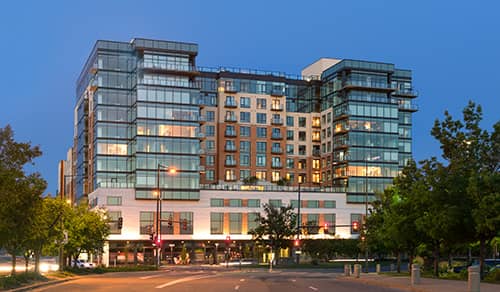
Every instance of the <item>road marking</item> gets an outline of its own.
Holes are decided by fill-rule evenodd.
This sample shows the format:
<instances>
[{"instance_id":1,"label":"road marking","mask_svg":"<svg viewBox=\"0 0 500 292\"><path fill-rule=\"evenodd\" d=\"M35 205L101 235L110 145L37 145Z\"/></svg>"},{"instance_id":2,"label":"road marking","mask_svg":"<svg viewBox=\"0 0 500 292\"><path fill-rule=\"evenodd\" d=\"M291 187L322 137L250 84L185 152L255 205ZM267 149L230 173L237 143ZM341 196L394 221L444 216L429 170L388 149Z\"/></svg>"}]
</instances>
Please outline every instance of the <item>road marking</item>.
<instances>
[{"instance_id":1,"label":"road marking","mask_svg":"<svg viewBox=\"0 0 500 292\"><path fill-rule=\"evenodd\" d=\"M177 284L179 283L191 281L201 279L213 277L215 277L218 275L206 275L202 276L193 276L180 279L169 282L155 287L155 288L159 289Z\"/></svg>"},{"instance_id":2,"label":"road marking","mask_svg":"<svg viewBox=\"0 0 500 292\"><path fill-rule=\"evenodd\" d=\"M145 276L139 278L142 280L149 279L157 277L159 277L162 275L151 275L149 276Z\"/></svg>"},{"instance_id":3,"label":"road marking","mask_svg":"<svg viewBox=\"0 0 500 292\"><path fill-rule=\"evenodd\" d=\"M293 279L290 281L295 282L296 282L296 279Z\"/></svg>"},{"instance_id":4,"label":"road marking","mask_svg":"<svg viewBox=\"0 0 500 292\"><path fill-rule=\"evenodd\" d=\"M234 290L239 290L239 286L240 287L238 284L237 286L235 286Z\"/></svg>"},{"instance_id":5,"label":"road marking","mask_svg":"<svg viewBox=\"0 0 500 292\"><path fill-rule=\"evenodd\" d=\"M244 279L240 279L240 282L244 282L246 280Z\"/></svg>"},{"instance_id":6,"label":"road marking","mask_svg":"<svg viewBox=\"0 0 500 292\"><path fill-rule=\"evenodd\" d=\"M309 288L315 291L318 291L319 289L315 287L311 286L309 286Z\"/></svg>"}]
</instances>

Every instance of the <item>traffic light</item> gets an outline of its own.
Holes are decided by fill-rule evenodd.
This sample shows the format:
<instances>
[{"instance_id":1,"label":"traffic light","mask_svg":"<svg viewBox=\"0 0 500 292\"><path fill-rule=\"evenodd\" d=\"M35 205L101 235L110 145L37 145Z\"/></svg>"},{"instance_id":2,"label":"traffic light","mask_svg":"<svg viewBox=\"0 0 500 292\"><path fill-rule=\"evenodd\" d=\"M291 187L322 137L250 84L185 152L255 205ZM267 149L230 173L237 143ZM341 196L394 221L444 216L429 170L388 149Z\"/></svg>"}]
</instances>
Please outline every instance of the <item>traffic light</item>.
<instances>
[{"instance_id":1,"label":"traffic light","mask_svg":"<svg viewBox=\"0 0 500 292\"><path fill-rule=\"evenodd\" d=\"M357 221L353 221L352 224L352 231L355 232L359 232L359 222Z\"/></svg>"},{"instance_id":2,"label":"traffic light","mask_svg":"<svg viewBox=\"0 0 500 292\"><path fill-rule=\"evenodd\" d=\"M118 224L117 222L118 228L118 229L122 229L123 225L123 217L119 217L118 220Z\"/></svg>"},{"instance_id":3,"label":"traffic light","mask_svg":"<svg viewBox=\"0 0 500 292\"><path fill-rule=\"evenodd\" d=\"M231 242L231 238L228 234L228 236L226 236L225 242L226 246L229 246Z\"/></svg>"},{"instance_id":4,"label":"traffic light","mask_svg":"<svg viewBox=\"0 0 500 292\"><path fill-rule=\"evenodd\" d=\"M323 229L324 233L324 234L328 234L329 232L328 227L328 223L324 223Z\"/></svg>"},{"instance_id":5,"label":"traffic light","mask_svg":"<svg viewBox=\"0 0 500 292\"><path fill-rule=\"evenodd\" d=\"M187 222L188 224L187 219L183 219L182 224L182 228L183 230L187 230Z\"/></svg>"},{"instance_id":6,"label":"traffic light","mask_svg":"<svg viewBox=\"0 0 500 292\"><path fill-rule=\"evenodd\" d=\"M299 247L300 245L300 240L299 239L295 239L294 241L294 245L295 247Z\"/></svg>"},{"instance_id":7,"label":"traffic light","mask_svg":"<svg viewBox=\"0 0 500 292\"><path fill-rule=\"evenodd\" d=\"M156 237L155 241L157 246L160 247L161 247L161 239L158 237Z\"/></svg>"}]
</instances>

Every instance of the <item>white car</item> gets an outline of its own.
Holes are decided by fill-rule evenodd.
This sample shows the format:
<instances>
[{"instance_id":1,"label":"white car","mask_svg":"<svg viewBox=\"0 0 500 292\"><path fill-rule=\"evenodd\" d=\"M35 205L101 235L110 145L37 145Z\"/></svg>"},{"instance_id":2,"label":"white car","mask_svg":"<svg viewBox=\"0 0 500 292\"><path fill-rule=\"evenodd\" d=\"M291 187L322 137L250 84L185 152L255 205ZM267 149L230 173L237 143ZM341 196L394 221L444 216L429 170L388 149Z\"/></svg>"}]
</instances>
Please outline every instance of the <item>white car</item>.
<instances>
[{"instance_id":1,"label":"white car","mask_svg":"<svg viewBox=\"0 0 500 292\"><path fill-rule=\"evenodd\" d=\"M87 262L84 260L82 260L78 259L77 261L73 260L73 266L80 268L85 268L89 269L94 268L94 267L93 263Z\"/></svg>"}]
</instances>

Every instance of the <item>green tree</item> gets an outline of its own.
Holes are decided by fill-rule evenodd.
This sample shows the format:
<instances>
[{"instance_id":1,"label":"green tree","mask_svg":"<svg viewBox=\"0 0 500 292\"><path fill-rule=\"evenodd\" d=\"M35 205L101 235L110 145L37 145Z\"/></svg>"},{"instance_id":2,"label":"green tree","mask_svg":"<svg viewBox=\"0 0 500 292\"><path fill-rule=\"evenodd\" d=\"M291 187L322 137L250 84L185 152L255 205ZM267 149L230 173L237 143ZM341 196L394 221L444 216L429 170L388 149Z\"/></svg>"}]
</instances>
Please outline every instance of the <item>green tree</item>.
<instances>
[{"instance_id":1,"label":"green tree","mask_svg":"<svg viewBox=\"0 0 500 292\"><path fill-rule=\"evenodd\" d=\"M497 235L500 228L500 196L499 192L500 178L499 170L500 166L500 121L495 123L492 134L481 128L480 123L482 119L482 108L471 101L463 110L463 121L454 119L447 111L443 121L436 120L431 133L441 144L442 156L448 163L446 167L447 175L450 179L447 188L454 194L453 199L462 203L459 209L462 214L462 224L461 229L463 238L479 241L480 245L480 262L481 272L483 272L485 252L487 244Z\"/></svg>"},{"instance_id":2,"label":"green tree","mask_svg":"<svg viewBox=\"0 0 500 292\"><path fill-rule=\"evenodd\" d=\"M268 243L272 250L276 251L282 248L286 248L290 246L290 240L296 233L296 216L291 205L286 206L282 206L278 208L266 203L263 206L264 215L257 219L259 221L260 225L250 232L256 241Z\"/></svg>"},{"instance_id":3,"label":"green tree","mask_svg":"<svg viewBox=\"0 0 500 292\"><path fill-rule=\"evenodd\" d=\"M34 223L34 218L32 215L40 205L42 194L46 187L45 181L36 173L26 175L24 171L26 164L32 163L35 158L42 154L38 146L31 146L31 143L22 143L14 141L14 133L8 124L5 128L0 128L0 200L3 202L0 205L0 246L6 249L12 255L12 274L15 274L16 259L16 255L24 251L26 242L26 236L31 229Z\"/></svg>"}]
</instances>

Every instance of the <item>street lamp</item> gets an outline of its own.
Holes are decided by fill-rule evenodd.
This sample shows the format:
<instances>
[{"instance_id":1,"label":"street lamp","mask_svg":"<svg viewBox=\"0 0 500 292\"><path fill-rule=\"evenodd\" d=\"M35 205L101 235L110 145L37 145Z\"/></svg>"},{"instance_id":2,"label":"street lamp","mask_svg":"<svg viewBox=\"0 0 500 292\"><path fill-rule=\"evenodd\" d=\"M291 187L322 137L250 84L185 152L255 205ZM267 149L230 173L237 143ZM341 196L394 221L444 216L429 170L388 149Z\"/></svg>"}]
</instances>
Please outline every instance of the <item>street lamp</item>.
<instances>
[{"instance_id":1,"label":"street lamp","mask_svg":"<svg viewBox=\"0 0 500 292\"><path fill-rule=\"evenodd\" d=\"M157 258L156 263L156 267L158 268L160 264L161 240L161 223L162 201L162 197L160 187L160 173L161 169L165 169L169 174L174 174L176 173L176 169L158 163L157 168L156 191L157 202L156 209L156 236L157 236L156 240Z\"/></svg>"},{"instance_id":2,"label":"street lamp","mask_svg":"<svg viewBox=\"0 0 500 292\"><path fill-rule=\"evenodd\" d=\"M374 157L367 157L365 161L365 215L363 227L364 234L366 239L366 222L368 214L368 161L375 161L380 159L380 156L376 156ZM365 273L368 273L368 247L367 242L365 239L364 243L365 247Z\"/></svg>"},{"instance_id":3,"label":"street lamp","mask_svg":"<svg viewBox=\"0 0 500 292\"><path fill-rule=\"evenodd\" d=\"M301 209L301 183L299 180L298 185L298 199L297 203L298 207L297 216L297 242L301 241L300 240L301 222L300 207ZM298 265L300 260L300 255L297 251L300 247L298 246L297 245L296 256L296 261Z\"/></svg>"}]
</instances>

